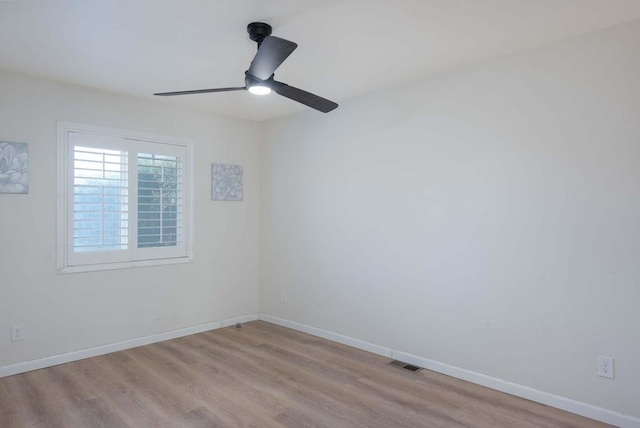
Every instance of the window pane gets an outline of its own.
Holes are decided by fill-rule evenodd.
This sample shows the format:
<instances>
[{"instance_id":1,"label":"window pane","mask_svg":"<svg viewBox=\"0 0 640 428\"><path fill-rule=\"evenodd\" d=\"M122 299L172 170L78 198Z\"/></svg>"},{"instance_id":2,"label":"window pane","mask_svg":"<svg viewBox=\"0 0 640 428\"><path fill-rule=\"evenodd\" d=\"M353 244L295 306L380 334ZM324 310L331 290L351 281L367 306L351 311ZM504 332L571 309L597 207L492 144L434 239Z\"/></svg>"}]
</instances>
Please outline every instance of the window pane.
<instances>
[{"instance_id":1,"label":"window pane","mask_svg":"<svg viewBox=\"0 0 640 428\"><path fill-rule=\"evenodd\" d=\"M147 154L139 153L138 158L138 248L161 247L177 246L182 240L182 161L181 157Z\"/></svg>"},{"instance_id":2,"label":"window pane","mask_svg":"<svg viewBox=\"0 0 640 428\"><path fill-rule=\"evenodd\" d=\"M128 161L127 152L74 146L73 167L73 252L94 252L120 250L127 250L128 236Z\"/></svg>"}]
</instances>

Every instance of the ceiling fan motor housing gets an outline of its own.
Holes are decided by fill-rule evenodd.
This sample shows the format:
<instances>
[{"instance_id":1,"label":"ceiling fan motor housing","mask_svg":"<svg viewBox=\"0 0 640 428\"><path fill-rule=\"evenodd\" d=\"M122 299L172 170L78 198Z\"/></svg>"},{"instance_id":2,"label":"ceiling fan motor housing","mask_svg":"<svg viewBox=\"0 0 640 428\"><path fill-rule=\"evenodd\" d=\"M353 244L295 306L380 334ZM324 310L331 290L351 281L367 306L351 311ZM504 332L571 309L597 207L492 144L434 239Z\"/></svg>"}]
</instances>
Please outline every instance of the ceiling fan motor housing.
<instances>
[{"instance_id":1,"label":"ceiling fan motor housing","mask_svg":"<svg viewBox=\"0 0 640 428\"><path fill-rule=\"evenodd\" d=\"M253 86L265 86L265 82L267 82L272 79L272 77L266 81L263 81L253 76L246 71L245 74L245 85L248 89L249 88Z\"/></svg>"},{"instance_id":2,"label":"ceiling fan motor housing","mask_svg":"<svg viewBox=\"0 0 640 428\"><path fill-rule=\"evenodd\" d=\"M248 25L247 29L249 36L252 41L257 42L259 48L264 39L272 34L272 27L266 23L258 22L253 22Z\"/></svg>"}]
</instances>

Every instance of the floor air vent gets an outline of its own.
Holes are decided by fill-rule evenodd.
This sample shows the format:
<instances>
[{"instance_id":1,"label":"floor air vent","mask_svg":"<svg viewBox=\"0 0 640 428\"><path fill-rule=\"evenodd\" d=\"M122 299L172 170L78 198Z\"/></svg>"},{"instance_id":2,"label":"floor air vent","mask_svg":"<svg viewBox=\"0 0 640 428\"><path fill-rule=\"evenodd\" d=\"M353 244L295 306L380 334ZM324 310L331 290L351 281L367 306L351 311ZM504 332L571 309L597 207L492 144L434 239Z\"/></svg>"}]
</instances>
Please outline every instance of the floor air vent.
<instances>
[{"instance_id":1,"label":"floor air vent","mask_svg":"<svg viewBox=\"0 0 640 428\"><path fill-rule=\"evenodd\" d=\"M418 372L418 371L422 370L422 368L417 366L406 363L401 361L395 360L394 360L387 364L407 370L414 372Z\"/></svg>"}]
</instances>

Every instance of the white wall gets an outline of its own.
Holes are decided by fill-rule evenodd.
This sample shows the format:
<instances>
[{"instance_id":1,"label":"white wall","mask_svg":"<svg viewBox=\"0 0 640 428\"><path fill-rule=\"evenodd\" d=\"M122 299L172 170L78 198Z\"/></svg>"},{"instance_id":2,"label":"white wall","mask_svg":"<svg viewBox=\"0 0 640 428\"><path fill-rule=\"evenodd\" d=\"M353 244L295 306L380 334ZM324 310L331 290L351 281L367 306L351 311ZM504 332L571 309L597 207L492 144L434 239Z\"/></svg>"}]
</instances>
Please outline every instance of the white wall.
<instances>
[{"instance_id":1,"label":"white wall","mask_svg":"<svg viewBox=\"0 0 640 428\"><path fill-rule=\"evenodd\" d=\"M0 140L29 143L30 182L29 195L0 195L0 366L139 337L256 312L258 308L259 162L258 125L250 122L217 118L208 114L26 77L0 72ZM56 120L70 121L189 138L194 142L194 162L195 262L188 264L56 276ZM215 161L245 165L245 202L211 202L210 165ZM24 323L26 338L21 342L10 343L10 325L14 323Z\"/></svg>"},{"instance_id":2,"label":"white wall","mask_svg":"<svg viewBox=\"0 0 640 428\"><path fill-rule=\"evenodd\" d=\"M607 31L345 102L328 116L310 112L274 121L265 126L266 144L263 148L261 228L261 312L414 354L634 416L640 416L640 54L640 22ZM601 354L616 358L617 377L614 381L596 377L596 357ZM280 290L288 291L288 303L279 302Z\"/></svg>"}]
</instances>

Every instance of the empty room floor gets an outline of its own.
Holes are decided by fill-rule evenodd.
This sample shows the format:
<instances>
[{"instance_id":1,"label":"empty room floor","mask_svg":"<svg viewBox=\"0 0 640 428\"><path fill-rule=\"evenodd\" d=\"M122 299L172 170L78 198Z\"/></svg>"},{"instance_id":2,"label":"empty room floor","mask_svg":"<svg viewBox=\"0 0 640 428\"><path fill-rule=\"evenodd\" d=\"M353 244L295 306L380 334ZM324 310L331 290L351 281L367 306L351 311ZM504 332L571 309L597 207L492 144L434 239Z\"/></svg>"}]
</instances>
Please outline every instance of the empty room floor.
<instances>
[{"instance_id":1,"label":"empty room floor","mask_svg":"<svg viewBox=\"0 0 640 428\"><path fill-rule=\"evenodd\" d=\"M388 365L387 358L261 321L243 324L241 329L225 328L0 379L0 426L5 427L324 427L600 427L609 426L582 417L430 371L412 372Z\"/></svg>"}]
</instances>

